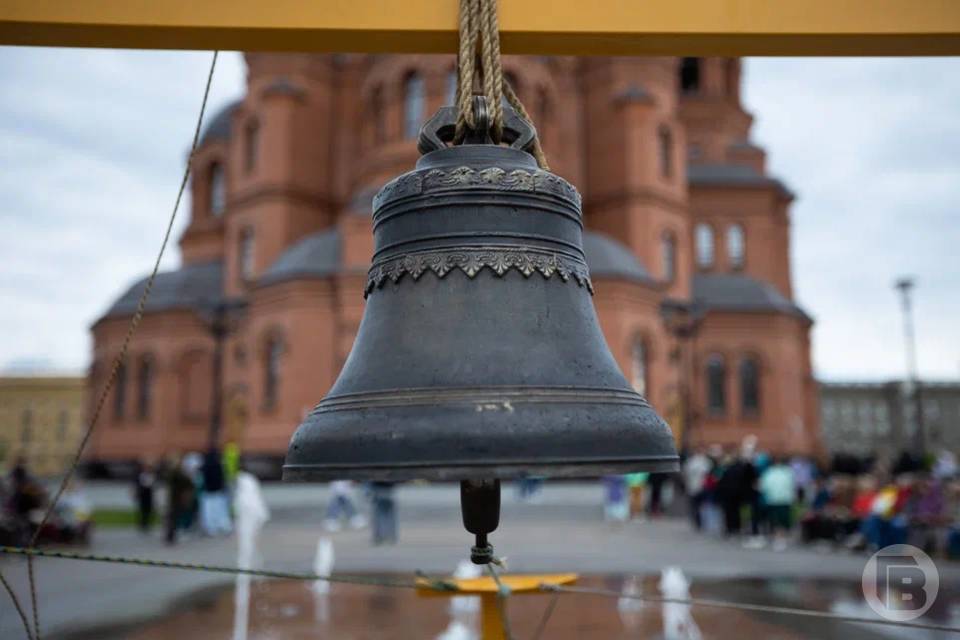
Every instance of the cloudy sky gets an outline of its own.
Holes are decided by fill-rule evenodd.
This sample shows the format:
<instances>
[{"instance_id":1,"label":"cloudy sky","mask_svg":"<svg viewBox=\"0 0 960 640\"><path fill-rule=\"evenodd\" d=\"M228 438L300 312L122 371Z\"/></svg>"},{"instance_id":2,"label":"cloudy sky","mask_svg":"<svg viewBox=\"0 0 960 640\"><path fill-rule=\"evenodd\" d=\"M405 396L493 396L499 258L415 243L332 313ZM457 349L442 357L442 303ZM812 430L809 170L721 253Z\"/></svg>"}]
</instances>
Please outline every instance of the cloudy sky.
<instances>
[{"instance_id":1,"label":"cloudy sky","mask_svg":"<svg viewBox=\"0 0 960 640\"><path fill-rule=\"evenodd\" d=\"M793 274L798 301L815 317L814 358L817 374L824 379L880 379L902 375L904 364L901 315L892 283L902 273L916 277L915 306L921 375L944 379L960 376L960 59L750 59L746 65L746 104L756 117L754 140L768 149L771 169L799 194L793 209ZM88 362L90 325L116 295L152 264L176 190L199 105L210 53L0 48L0 371L39 367L82 371ZM211 96L212 110L243 92L244 68L238 54L225 54L218 65ZM174 268L179 259L174 245L163 265ZM189 208L183 207L177 228L182 229Z\"/></svg>"}]
</instances>

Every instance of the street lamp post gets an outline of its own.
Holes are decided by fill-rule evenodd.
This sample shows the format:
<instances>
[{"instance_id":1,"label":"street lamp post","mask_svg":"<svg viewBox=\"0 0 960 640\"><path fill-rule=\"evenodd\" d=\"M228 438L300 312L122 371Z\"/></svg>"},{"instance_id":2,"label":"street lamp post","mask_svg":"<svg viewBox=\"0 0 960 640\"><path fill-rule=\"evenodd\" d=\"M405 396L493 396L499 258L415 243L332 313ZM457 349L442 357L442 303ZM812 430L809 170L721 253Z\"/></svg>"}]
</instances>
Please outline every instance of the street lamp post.
<instances>
[{"instance_id":1,"label":"street lamp post","mask_svg":"<svg viewBox=\"0 0 960 640\"><path fill-rule=\"evenodd\" d=\"M694 364L694 341L703 317L703 309L695 303L686 303L667 299L661 306L661 315L667 330L678 342L679 390L683 427L680 437L680 450L686 452L689 447L695 414L692 404L691 386L695 377Z\"/></svg>"},{"instance_id":2,"label":"street lamp post","mask_svg":"<svg viewBox=\"0 0 960 640\"><path fill-rule=\"evenodd\" d=\"M900 292L902 308L904 319L904 333L908 382L914 408L916 429L914 435L914 448L917 455L922 457L925 452L926 443L925 439L921 387L917 370L916 343L913 319L911 294L915 284L913 279L909 277L903 277L895 281L894 287Z\"/></svg>"},{"instance_id":3,"label":"street lamp post","mask_svg":"<svg viewBox=\"0 0 960 640\"><path fill-rule=\"evenodd\" d=\"M224 348L226 339L234 329L232 313L241 310L247 306L245 302L237 300L223 300L210 305L204 315L207 322L207 327L214 342L212 361L212 387L210 417L208 437L208 448L213 449L219 446L220 435L222 431L223 413L223 386Z\"/></svg>"}]
</instances>

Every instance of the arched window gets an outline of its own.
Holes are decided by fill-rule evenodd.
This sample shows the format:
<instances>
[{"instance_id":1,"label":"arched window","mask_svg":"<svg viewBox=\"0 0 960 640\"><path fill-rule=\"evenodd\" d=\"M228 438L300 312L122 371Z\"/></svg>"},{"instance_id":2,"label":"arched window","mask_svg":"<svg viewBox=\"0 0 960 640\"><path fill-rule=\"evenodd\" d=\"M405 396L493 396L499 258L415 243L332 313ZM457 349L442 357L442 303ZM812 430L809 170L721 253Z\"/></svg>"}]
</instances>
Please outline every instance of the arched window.
<instances>
[{"instance_id":1,"label":"arched window","mask_svg":"<svg viewBox=\"0 0 960 640\"><path fill-rule=\"evenodd\" d=\"M250 120L246 125L244 139L244 166L246 171L250 172L255 168L259 151L259 123L255 120Z\"/></svg>"},{"instance_id":2,"label":"arched window","mask_svg":"<svg viewBox=\"0 0 960 640\"><path fill-rule=\"evenodd\" d=\"M372 92L370 105L374 130L374 142L380 142L386 139L386 116L383 97L383 90L381 86L377 86Z\"/></svg>"},{"instance_id":3,"label":"arched window","mask_svg":"<svg viewBox=\"0 0 960 640\"><path fill-rule=\"evenodd\" d=\"M127 383L127 368L125 362L121 362L118 366L114 383L114 418L119 421L123 419L126 409Z\"/></svg>"},{"instance_id":4,"label":"arched window","mask_svg":"<svg viewBox=\"0 0 960 640\"><path fill-rule=\"evenodd\" d=\"M724 360L722 356L718 354L713 354L707 359L706 374L707 407L710 413L717 414L722 414L726 409L726 368Z\"/></svg>"},{"instance_id":5,"label":"arched window","mask_svg":"<svg viewBox=\"0 0 960 640\"><path fill-rule=\"evenodd\" d=\"M140 361L137 373L137 418L140 420L148 420L151 408L154 376L154 366L152 358L147 356Z\"/></svg>"},{"instance_id":6,"label":"arched window","mask_svg":"<svg viewBox=\"0 0 960 640\"><path fill-rule=\"evenodd\" d=\"M739 371L741 398L741 409L744 414L756 414L760 408L760 388L759 379L760 371L758 362L755 357L749 356L740 361Z\"/></svg>"},{"instance_id":7,"label":"arched window","mask_svg":"<svg viewBox=\"0 0 960 640\"><path fill-rule=\"evenodd\" d=\"M680 82L681 92L689 94L698 92L700 88L700 58L692 57L686 57L681 59L680 72Z\"/></svg>"},{"instance_id":8,"label":"arched window","mask_svg":"<svg viewBox=\"0 0 960 640\"><path fill-rule=\"evenodd\" d=\"M218 162L211 164L209 178L209 209L211 214L218 217L223 213L226 201L226 187L223 167L221 163Z\"/></svg>"},{"instance_id":9,"label":"arched window","mask_svg":"<svg viewBox=\"0 0 960 640\"><path fill-rule=\"evenodd\" d=\"M456 70L452 70L447 73L446 79L445 98L445 105L456 105L456 98L458 79L458 75Z\"/></svg>"},{"instance_id":10,"label":"arched window","mask_svg":"<svg viewBox=\"0 0 960 640\"><path fill-rule=\"evenodd\" d=\"M269 410L275 408L278 400L280 380L280 369L281 359L283 352L283 344L282 339L278 336L273 336L268 339L264 355L264 372L263 405L265 410Z\"/></svg>"},{"instance_id":11,"label":"arched window","mask_svg":"<svg viewBox=\"0 0 960 640\"><path fill-rule=\"evenodd\" d=\"M648 389L648 356L645 343L641 338L636 338L631 347L631 383L635 391L642 396L646 397Z\"/></svg>"},{"instance_id":12,"label":"arched window","mask_svg":"<svg viewBox=\"0 0 960 640\"><path fill-rule=\"evenodd\" d=\"M667 126L663 125L658 128L658 154L660 173L663 178L669 179L672 174L672 145L672 134Z\"/></svg>"},{"instance_id":13,"label":"arched window","mask_svg":"<svg viewBox=\"0 0 960 640\"><path fill-rule=\"evenodd\" d=\"M676 276L676 238L672 232L667 231L663 233L661 240L662 247L661 249L662 269L663 279L667 282L672 282Z\"/></svg>"},{"instance_id":14,"label":"arched window","mask_svg":"<svg viewBox=\"0 0 960 640\"><path fill-rule=\"evenodd\" d=\"M727 251L730 267L733 269L740 269L744 266L745 258L745 237L742 225L738 224L733 224L727 228Z\"/></svg>"},{"instance_id":15,"label":"arched window","mask_svg":"<svg viewBox=\"0 0 960 640\"><path fill-rule=\"evenodd\" d=\"M713 229L707 223L698 223L695 229L695 242L697 265L702 268L708 268L714 265L714 236Z\"/></svg>"},{"instance_id":16,"label":"arched window","mask_svg":"<svg viewBox=\"0 0 960 640\"><path fill-rule=\"evenodd\" d=\"M404 85L404 137L409 138L414 138L418 135L423 118L425 102L424 80L416 73L412 73L407 76Z\"/></svg>"},{"instance_id":17,"label":"arched window","mask_svg":"<svg viewBox=\"0 0 960 640\"><path fill-rule=\"evenodd\" d=\"M238 268L241 279L245 281L252 279L254 273L255 261L255 239L254 230L250 227L245 227L240 233L238 248Z\"/></svg>"}]
</instances>

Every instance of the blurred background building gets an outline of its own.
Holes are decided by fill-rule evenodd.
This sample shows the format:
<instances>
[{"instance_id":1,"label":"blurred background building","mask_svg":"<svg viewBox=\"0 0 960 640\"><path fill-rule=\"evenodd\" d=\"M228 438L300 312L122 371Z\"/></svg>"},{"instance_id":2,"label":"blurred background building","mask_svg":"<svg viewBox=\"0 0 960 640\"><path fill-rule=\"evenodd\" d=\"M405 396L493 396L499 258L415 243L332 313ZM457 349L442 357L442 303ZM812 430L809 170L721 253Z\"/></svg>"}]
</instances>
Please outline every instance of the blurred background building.
<instances>
[{"instance_id":1,"label":"blurred background building","mask_svg":"<svg viewBox=\"0 0 960 640\"><path fill-rule=\"evenodd\" d=\"M845 454L862 457L873 456L891 459L904 451L911 451L915 449L918 428L922 425L922 451L935 453L940 449L960 450L960 383L923 381L920 385L919 404L923 410L918 422L917 403L909 381L890 381L877 383L822 383L820 388L821 422L824 446L832 454Z\"/></svg>"},{"instance_id":2,"label":"blurred background building","mask_svg":"<svg viewBox=\"0 0 960 640\"><path fill-rule=\"evenodd\" d=\"M52 476L62 473L75 455L84 427L86 393L84 376L48 375L0 376L0 465L10 468L21 456L33 473L43 476Z\"/></svg>"},{"instance_id":3,"label":"blurred background building","mask_svg":"<svg viewBox=\"0 0 960 640\"><path fill-rule=\"evenodd\" d=\"M417 157L414 140L423 121L442 105L451 103L455 88L454 61L450 56L247 54L247 94L208 120L193 168L191 221L180 239L183 267L158 277L142 323L120 372L90 451L92 462L115 463L207 446L212 428L220 442L237 441L245 455L275 466L283 458L293 428L329 388L349 351L363 311L363 290L372 250L370 209L373 196L385 182L412 167ZM536 122L553 170L578 186L584 197L586 255L596 289L595 302L609 346L629 380L667 418L682 444L735 444L755 433L762 448L782 452L813 453L819 448L817 390L810 366L810 318L792 300L789 209L794 194L765 171L765 151L750 141L752 117L741 104L741 60L708 58L507 58L506 73ZM94 350L89 376L91 398L102 390L144 285L142 280L125 291L93 326Z\"/></svg>"}]
</instances>

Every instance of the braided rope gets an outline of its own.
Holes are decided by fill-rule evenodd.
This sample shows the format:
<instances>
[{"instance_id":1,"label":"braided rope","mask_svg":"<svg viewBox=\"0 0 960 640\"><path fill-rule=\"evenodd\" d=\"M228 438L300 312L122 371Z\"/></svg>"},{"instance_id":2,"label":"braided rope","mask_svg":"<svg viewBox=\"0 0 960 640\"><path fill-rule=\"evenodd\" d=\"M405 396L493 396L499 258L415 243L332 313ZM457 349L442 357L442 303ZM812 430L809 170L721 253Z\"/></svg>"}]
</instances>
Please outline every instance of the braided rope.
<instances>
[{"instance_id":1,"label":"braided rope","mask_svg":"<svg viewBox=\"0 0 960 640\"><path fill-rule=\"evenodd\" d=\"M475 62L477 39L477 32L474 26L477 18L475 14L476 4L475 0L460 0L459 50L458 57L458 78L456 96L458 115L456 126L455 143L461 142L465 136L467 128L475 128L475 120L472 108L472 98L475 73Z\"/></svg>"},{"instance_id":2,"label":"braided rope","mask_svg":"<svg viewBox=\"0 0 960 640\"><path fill-rule=\"evenodd\" d=\"M514 108L518 115L529 122L533 122L532 118L526 110L513 88L505 78L503 84L504 94L509 104ZM546 171L550 171L546 156L541 145L539 135L536 135L533 141L533 154L539 167Z\"/></svg>"},{"instance_id":3,"label":"braided rope","mask_svg":"<svg viewBox=\"0 0 960 640\"><path fill-rule=\"evenodd\" d=\"M496 0L477 0L479 5L481 42L482 46L484 92L492 115L491 122L491 136L495 144L499 144L502 138L503 126L503 79L498 28Z\"/></svg>"},{"instance_id":4,"label":"braided rope","mask_svg":"<svg viewBox=\"0 0 960 640\"><path fill-rule=\"evenodd\" d=\"M495 144L501 143L504 123L503 100L507 101L522 118L532 123L532 118L503 74L496 0L459 0L459 37L457 87L456 93L457 119L454 143L458 144L463 141L467 129L477 126L472 101L475 86L478 82L491 114L491 136ZM536 137L532 152L540 168L548 171L549 167L538 136Z\"/></svg>"}]
</instances>

